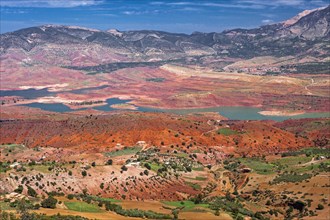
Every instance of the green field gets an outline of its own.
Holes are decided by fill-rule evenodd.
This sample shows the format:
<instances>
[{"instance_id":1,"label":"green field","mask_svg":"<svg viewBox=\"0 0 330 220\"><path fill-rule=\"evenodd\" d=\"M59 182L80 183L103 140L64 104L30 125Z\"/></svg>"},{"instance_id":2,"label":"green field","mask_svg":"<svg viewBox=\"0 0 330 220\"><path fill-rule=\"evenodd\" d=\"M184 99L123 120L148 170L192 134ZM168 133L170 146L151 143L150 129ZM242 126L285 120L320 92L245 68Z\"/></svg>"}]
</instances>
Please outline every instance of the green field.
<instances>
[{"instance_id":1,"label":"green field","mask_svg":"<svg viewBox=\"0 0 330 220\"><path fill-rule=\"evenodd\" d=\"M111 157L115 157L119 156L128 155L136 154L137 152L141 151L142 147L133 147L129 148L125 148L121 150L109 152L105 153L105 156Z\"/></svg>"},{"instance_id":2,"label":"green field","mask_svg":"<svg viewBox=\"0 0 330 220\"><path fill-rule=\"evenodd\" d=\"M106 201L113 203L121 202L121 200L110 198L106 198L95 196L90 195L89 197L90 197L94 200L99 201L108 202Z\"/></svg>"},{"instance_id":3,"label":"green field","mask_svg":"<svg viewBox=\"0 0 330 220\"><path fill-rule=\"evenodd\" d=\"M220 128L217 133L220 134L227 136L231 135L238 134L238 132L229 128Z\"/></svg>"},{"instance_id":4,"label":"green field","mask_svg":"<svg viewBox=\"0 0 330 220\"><path fill-rule=\"evenodd\" d=\"M188 156L188 154L184 153L178 153L176 154L172 154L172 156L175 156L183 158L187 158Z\"/></svg>"},{"instance_id":5,"label":"green field","mask_svg":"<svg viewBox=\"0 0 330 220\"><path fill-rule=\"evenodd\" d=\"M199 181L204 181L208 179L205 177L199 176L198 175L195 179Z\"/></svg>"},{"instance_id":6,"label":"green field","mask_svg":"<svg viewBox=\"0 0 330 220\"><path fill-rule=\"evenodd\" d=\"M153 170L155 172L159 171L157 170L163 167L161 164L159 165L156 163L152 163L150 164L151 170Z\"/></svg>"},{"instance_id":7,"label":"green field","mask_svg":"<svg viewBox=\"0 0 330 220\"><path fill-rule=\"evenodd\" d=\"M81 212L98 213L103 212L97 205L85 203L86 202L67 202L67 201L63 203L67 206L67 207L69 210Z\"/></svg>"},{"instance_id":8,"label":"green field","mask_svg":"<svg viewBox=\"0 0 330 220\"><path fill-rule=\"evenodd\" d=\"M296 157L286 157L276 160L275 163L277 164L291 166L307 163L307 162L311 161L312 157L298 156L294 156Z\"/></svg>"},{"instance_id":9,"label":"green field","mask_svg":"<svg viewBox=\"0 0 330 220\"><path fill-rule=\"evenodd\" d=\"M257 173L260 174L267 175L265 174L270 174L274 173L274 169L275 167L273 164L267 163L266 162L261 160L262 159L254 158L240 158L239 161L243 164L247 166Z\"/></svg>"},{"instance_id":10,"label":"green field","mask_svg":"<svg viewBox=\"0 0 330 220\"><path fill-rule=\"evenodd\" d=\"M49 166L45 165L36 165L32 166L33 169L39 172L44 173L50 173L52 172L48 170Z\"/></svg>"},{"instance_id":11,"label":"green field","mask_svg":"<svg viewBox=\"0 0 330 220\"><path fill-rule=\"evenodd\" d=\"M202 166L198 167L193 167L192 170L197 171L204 171L204 167Z\"/></svg>"},{"instance_id":12,"label":"green field","mask_svg":"<svg viewBox=\"0 0 330 220\"><path fill-rule=\"evenodd\" d=\"M169 206L180 207L185 207L181 210L186 211L191 211L196 208L208 208L209 206L209 204L195 204L194 202L187 200L185 201L162 201L162 203Z\"/></svg>"},{"instance_id":13,"label":"green field","mask_svg":"<svg viewBox=\"0 0 330 220\"><path fill-rule=\"evenodd\" d=\"M201 186L199 184L190 182L185 182L186 185L190 186L194 189L196 190L200 190L201 188Z\"/></svg>"}]
</instances>

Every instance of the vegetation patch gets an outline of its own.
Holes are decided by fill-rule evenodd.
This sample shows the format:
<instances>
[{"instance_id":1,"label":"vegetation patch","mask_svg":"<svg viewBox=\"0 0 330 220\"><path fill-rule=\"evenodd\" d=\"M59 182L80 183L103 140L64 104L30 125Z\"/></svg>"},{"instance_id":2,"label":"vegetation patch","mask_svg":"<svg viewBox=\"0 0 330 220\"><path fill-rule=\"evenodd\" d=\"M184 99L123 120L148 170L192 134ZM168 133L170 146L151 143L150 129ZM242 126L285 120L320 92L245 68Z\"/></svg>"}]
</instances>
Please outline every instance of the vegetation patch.
<instances>
[{"instance_id":1,"label":"vegetation patch","mask_svg":"<svg viewBox=\"0 0 330 220\"><path fill-rule=\"evenodd\" d=\"M108 202L117 203L122 201L117 199L111 198L105 198L91 195L87 196L90 197L92 200L100 202L100 201L103 202Z\"/></svg>"},{"instance_id":2,"label":"vegetation patch","mask_svg":"<svg viewBox=\"0 0 330 220\"><path fill-rule=\"evenodd\" d=\"M297 64L296 67L296 71L293 73L300 73L317 74L329 74L329 68L330 62L310 62L312 63Z\"/></svg>"},{"instance_id":3,"label":"vegetation patch","mask_svg":"<svg viewBox=\"0 0 330 220\"><path fill-rule=\"evenodd\" d=\"M161 66L170 62L177 62L182 61L179 59L175 59L177 60L168 60L149 62L121 62L113 63L103 64L96 66L88 66L84 67L78 66L62 66L65 68L77 70L82 70L88 72L89 75L92 75L104 73L109 73L118 70L127 68L146 67L157 67Z\"/></svg>"},{"instance_id":4,"label":"vegetation patch","mask_svg":"<svg viewBox=\"0 0 330 220\"><path fill-rule=\"evenodd\" d=\"M42 173L50 173L49 168L49 166L43 165L35 165L33 166L32 166L34 170L35 170Z\"/></svg>"},{"instance_id":5,"label":"vegetation patch","mask_svg":"<svg viewBox=\"0 0 330 220\"><path fill-rule=\"evenodd\" d=\"M67 207L69 210L81 212L98 213L102 212L102 210L100 208L93 204L90 204L82 202L67 202L67 201L63 203L67 206Z\"/></svg>"},{"instance_id":6,"label":"vegetation patch","mask_svg":"<svg viewBox=\"0 0 330 220\"><path fill-rule=\"evenodd\" d=\"M313 156L330 156L330 149L328 148L310 148L302 150L302 152L308 155Z\"/></svg>"},{"instance_id":7,"label":"vegetation patch","mask_svg":"<svg viewBox=\"0 0 330 220\"><path fill-rule=\"evenodd\" d=\"M285 157L278 160L275 162L281 165L285 165L290 166L297 165L311 161L312 158L310 157L300 156L297 156L293 157Z\"/></svg>"},{"instance_id":8,"label":"vegetation patch","mask_svg":"<svg viewBox=\"0 0 330 220\"><path fill-rule=\"evenodd\" d=\"M0 162L0 173L4 173L8 171L9 170L10 170L9 164L4 162Z\"/></svg>"},{"instance_id":9,"label":"vegetation patch","mask_svg":"<svg viewBox=\"0 0 330 220\"><path fill-rule=\"evenodd\" d=\"M288 173L284 173L286 174L281 174L281 175L276 177L273 181L274 185L275 184L282 182L300 182L307 179L311 178L313 176L310 174L304 174Z\"/></svg>"},{"instance_id":10,"label":"vegetation patch","mask_svg":"<svg viewBox=\"0 0 330 220\"><path fill-rule=\"evenodd\" d=\"M195 179L199 181L204 181L208 179L205 177L199 176L198 175Z\"/></svg>"},{"instance_id":11,"label":"vegetation patch","mask_svg":"<svg viewBox=\"0 0 330 220\"><path fill-rule=\"evenodd\" d=\"M0 209L3 210L15 210L15 208L10 206L10 204L9 203L0 201Z\"/></svg>"},{"instance_id":12,"label":"vegetation patch","mask_svg":"<svg viewBox=\"0 0 330 220\"><path fill-rule=\"evenodd\" d=\"M210 209L215 210L216 213L219 213L219 209L220 210L230 213L233 217L235 219L244 219L244 216L257 217L253 212L245 208L244 207L239 200L236 200L232 198L227 193L226 197L215 197L210 201L209 202L210 206L209 204ZM255 219L265 219L261 216L257 216L259 217Z\"/></svg>"},{"instance_id":13,"label":"vegetation patch","mask_svg":"<svg viewBox=\"0 0 330 220\"><path fill-rule=\"evenodd\" d=\"M196 208L207 208L209 207L209 204L204 203L196 204L193 201L187 200L183 201L162 201L162 203L166 205L171 206L178 208L184 208L181 210L185 211L189 211L196 210ZM201 209L197 209L199 210Z\"/></svg>"},{"instance_id":14,"label":"vegetation patch","mask_svg":"<svg viewBox=\"0 0 330 220\"><path fill-rule=\"evenodd\" d=\"M266 174L270 174L274 173L274 168L276 167L272 164L266 162L259 158L240 158L239 161L243 164L254 170L256 173L266 175Z\"/></svg>"},{"instance_id":15,"label":"vegetation patch","mask_svg":"<svg viewBox=\"0 0 330 220\"><path fill-rule=\"evenodd\" d=\"M204 181L208 179L206 177L198 176L194 178L188 177L184 177L187 179L200 181Z\"/></svg>"},{"instance_id":16,"label":"vegetation patch","mask_svg":"<svg viewBox=\"0 0 330 220\"><path fill-rule=\"evenodd\" d=\"M160 169L164 167L160 164L155 163L151 163L150 166L152 171L153 170L155 172L156 172Z\"/></svg>"},{"instance_id":17,"label":"vegetation patch","mask_svg":"<svg viewBox=\"0 0 330 220\"><path fill-rule=\"evenodd\" d=\"M191 187L196 190L200 190L201 188L201 186L199 184L190 182L185 182L185 184Z\"/></svg>"},{"instance_id":18,"label":"vegetation patch","mask_svg":"<svg viewBox=\"0 0 330 220\"><path fill-rule=\"evenodd\" d=\"M125 147L121 150L118 150L110 152L105 153L105 156L112 157L114 157L126 155L130 155L138 153L140 150L141 152L142 147L133 147L131 148Z\"/></svg>"},{"instance_id":19,"label":"vegetation patch","mask_svg":"<svg viewBox=\"0 0 330 220\"><path fill-rule=\"evenodd\" d=\"M192 170L197 171L204 171L204 167L203 166L199 166L199 167L194 166L193 168L192 166Z\"/></svg>"},{"instance_id":20,"label":"vegetation patch","mask_svg":"<svg viewBox=\"0 0 330 220\"><path fill-rule=\"evenodd\" d=\"M145 80L148 82L161 82L165 81L165 78L161 78L157 77L159 78L146 78Z\"/></svg>"},{"instance_id":21,"label":"vegetation patch","mask_svg":"<svg viewBox=\"0 0 330 220\"><path fill-rule=\"evenodd\" d=\"M298 151L296 151L286 152L281 154L282 157L295 156L303 155L304 153L307 157L314 156L330 156L330 149L328 148L319 148L313 147L315 148L309 148Z\"/></svg>"},{"instance_id":22,"label":"vegetation patch","mask_svg":"<svg viewBox=\"0 0 330 220\"><path fill-rule=\"evenodd\" d=\"M3 151L2 152L6 154L8 153L12 153L14 154L18 152L22 152L23 151L25 147L23 145L17 144L9 144L5 145L0 145L0 148L3 148Z\"/></svg>"},{"instance_id":23,"label":"vegetation patch","mask_svg":"<svg viewBox=\"0 0 330 220\"><path fill-rule=\"evenodd\" d=\"M227 136L232 135L238 134L238 132L229 128L221 128L216 132L219 134Z\"/></svg>"},{"instance_id":24,"label":"vegetation patch","mask_svg":"<svg viewBox=\"0 0 330 220\"><path fill-rule=\"evenodd\" d=\"M22 216L18 217L17 216L17 215L11 212L10 213L8 212L0 211L0 219L7 220L20 220L24 219L39 220L88 220L88 218L85 218L80 216L64 215L59 214L49 216L44 214L30 213L26 212L20 215Z\"/></svg>"}]
</instances>

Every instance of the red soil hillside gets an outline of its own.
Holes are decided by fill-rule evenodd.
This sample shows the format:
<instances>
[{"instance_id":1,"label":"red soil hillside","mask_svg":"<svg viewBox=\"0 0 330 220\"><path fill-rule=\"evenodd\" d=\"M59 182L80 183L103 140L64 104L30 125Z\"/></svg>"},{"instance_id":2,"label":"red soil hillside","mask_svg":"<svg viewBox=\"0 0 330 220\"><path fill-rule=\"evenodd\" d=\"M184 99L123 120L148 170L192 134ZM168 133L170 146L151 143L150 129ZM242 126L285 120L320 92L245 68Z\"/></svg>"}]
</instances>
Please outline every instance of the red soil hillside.
<instances>
[{"instance_id":1,"label":"red soil hillside","mask_svg":"<svg viewBox=\"0 0 330 220\"><path fill-rule=\"evenodd\" d=\"M58 114L50 114L46 117L43 113L36 119L7 120L3 120L0 125L1 144L13 143L22 144L31 148L37 146L87 150L91 152L101 152L108 151L114 148L119 144L122 146L133 146L139 141L145 141L148 146L164 146L168 148L175 146L177 149L189 151L194 148L208 148L212 147L215 151L227 154L253 155L268 154L290 150L293 150L314 145L309 136L313 137L317 136L318 130L316 129L302 136L296 135L296 131L287 129L279 123L264 121L237 121L221 120L213 115L199 115L201 114L183 116L160 113L150 113L129 112L113 114L81 116L73 114L67 114L59 116ZM300 123L304 123L303 119ZM309 123L308 119L305 123Z\"/></svg>"}]
</instances>

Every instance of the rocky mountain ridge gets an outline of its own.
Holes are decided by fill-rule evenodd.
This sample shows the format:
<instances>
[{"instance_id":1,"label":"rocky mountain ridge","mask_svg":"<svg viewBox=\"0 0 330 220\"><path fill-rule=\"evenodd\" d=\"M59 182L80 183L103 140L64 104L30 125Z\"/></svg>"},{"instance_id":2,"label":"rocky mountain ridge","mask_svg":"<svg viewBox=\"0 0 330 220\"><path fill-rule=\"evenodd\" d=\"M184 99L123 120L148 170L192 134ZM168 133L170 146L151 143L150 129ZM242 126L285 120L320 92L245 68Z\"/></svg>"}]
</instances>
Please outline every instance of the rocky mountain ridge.
<instances>
[{"instance_id":1,"label":"rocky mountain ridge","mask_svg":"<svg viewBox=\"0 0 330 220\"><path fill-rule=\"evenodd\" d=\"M100 53L112 54L116 59L99 60L95 63L100 64L122 61L155 61L187 57L202 56L217 56L239 58L251 58L259 56L274 56L278 57L289 56L309 56L325 58L329 56L329 48L328 48L330 36L330 6L324 8L303 12L294 18L285 22L268 25L253 29L238 29L230 30L219 33L205 33L195 32L190 35L184 34L169 33L161 31L119 31L114 29L106 31L73 26L45 25L38 27L32 27L0 35L0 54L4 55L9 53L13 50L23 50L23 52L32 55L41 48L42 52L47 54L51 52L47 48L57 47L59 51L68 47L73 47L72 51L93 50L100 47ZM68 54L64 54L68 60L76 58Z\"/></svg>"}]
</instances>

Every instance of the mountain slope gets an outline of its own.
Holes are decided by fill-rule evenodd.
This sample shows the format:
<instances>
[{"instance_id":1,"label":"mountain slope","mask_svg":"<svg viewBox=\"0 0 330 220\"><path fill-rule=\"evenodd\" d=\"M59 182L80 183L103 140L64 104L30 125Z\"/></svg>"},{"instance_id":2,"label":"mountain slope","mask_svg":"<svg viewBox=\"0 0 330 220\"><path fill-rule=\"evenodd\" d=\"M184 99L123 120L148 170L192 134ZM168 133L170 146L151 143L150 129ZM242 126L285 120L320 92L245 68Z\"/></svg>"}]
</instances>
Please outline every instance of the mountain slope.
<instances>
[{"instance_id":1,"label":"mountain slope","mask_svg":"<svg viewBox=\"0 0 330 220\"><path fill-rule=\"evenodd\" d=\"M67 60L59 63L63 65L74 65L74 62L67 62L76 59L80 60L79 51L87 51L83 60L93 58L95 64L102 64L121 61L146 61L163 60L179 58L190 56L221 56L239 58L250 58L260 56L274 56L279 57L292 55L301 56L328 57L329 53L329 34L330 6L325 8L303 12L296 17L285 22L263 26L259 28L251 29L237 29L221 32L223 33L204 33L196 32L190 35L169 33L160 31L127 31L121 32L116 30L104 31L79 27L69 26L48 25L37 27L28 28L9 33L2 34L0 37L0 54L2 55L22 51L30 60L39 60L33 55L38 51L42 50L42 55L46 56L52 51L47 50L55 45L60 52L63 46L63 52L69 46L75 53L58 52L58 56L62 56L62 60ZM95 59L92 52L95 48L99 48L100 57ZM48 64L54 64L52 60L48 60ZM56 57L56 53L49 57Z\"/></svg>"}]
</instances>

